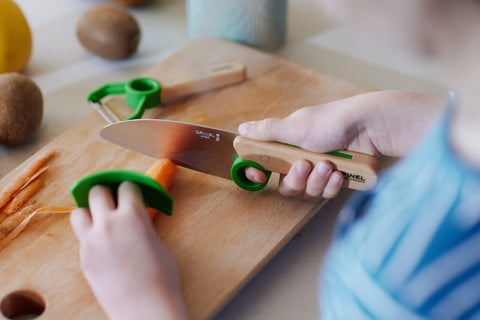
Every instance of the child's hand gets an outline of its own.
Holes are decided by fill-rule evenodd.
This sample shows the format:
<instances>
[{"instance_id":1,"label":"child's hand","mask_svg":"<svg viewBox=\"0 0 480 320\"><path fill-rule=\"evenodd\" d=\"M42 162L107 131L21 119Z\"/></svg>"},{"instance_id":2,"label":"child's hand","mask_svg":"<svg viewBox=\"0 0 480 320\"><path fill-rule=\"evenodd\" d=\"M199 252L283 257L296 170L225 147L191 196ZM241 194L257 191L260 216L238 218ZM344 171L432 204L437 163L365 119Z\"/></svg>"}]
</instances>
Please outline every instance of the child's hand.
<instances>
[{"instance_id":1,"label":"child's hand","mask_svg":"<svg viewBox=\"0 0 480 320\"><path fill-rule=\"evenodd\" d=\"M314 151L321 152L343 149L343 134L341 126L333 124L333 120L321 122L328 113L327 108L313 107L300 109L283 119L272 118L259 121L245 123L239 126L239 132L244 136L258 140L283 142ZM279 184L279 192L283 195L289 197L300 196L306 199L321 198L333 198L340 192L344 179L342 173L333 169L333 165L328 160L313 164L305 160L299 160L294 163L286 176L282 177ZM245 172L248 179L261 184L266 181L265 175L259 170L252 168L247 168ZM316 125L323 126L322 132L326 135L318 136Z\"/></svg>"},{"instance_id":2,"label":"child's hand","mask_svg":"<svg viewBox=\"0 0 480 320\"><path fill-rule=\"evenodd\" d=\"M187 315L181 299L179 275L173 257L154 231L143 203L141 194L137 186L130 182L123 182L118 189L118 205L107 187L95 186L89 191L89 200L90 210L78 209L71 213L71 225L80 243L80 260L83 273L99 303L111 319L186 319Z\"/></svg>"},{"instance_id":3,"label":"child's hand","mask_svg":"<svg viewBox=\"0 0 480 320\"><path fill-rule=\"evenodd\" d=\"M268 141L277 141L291 144L320 153L344 149L378 156L382 155L400 157L409 152L439 112L447 98L414 93L393 91L380 91L363 94L317 106L301 108L284 119L268 119L240 124L239 131L242 135L254 139ZM279 192L286 196L302 196L307 199L316 197L331 198L336 196L340 190L343 182L343 176L341 172L333 170L333 165L326 160L316 164L313 168L309 162L301 160L296 162L280 183ZM245 173L249 179L258 183L266 182L265 174L258 170L249 167Z\"/></svg>"}]
</instances>

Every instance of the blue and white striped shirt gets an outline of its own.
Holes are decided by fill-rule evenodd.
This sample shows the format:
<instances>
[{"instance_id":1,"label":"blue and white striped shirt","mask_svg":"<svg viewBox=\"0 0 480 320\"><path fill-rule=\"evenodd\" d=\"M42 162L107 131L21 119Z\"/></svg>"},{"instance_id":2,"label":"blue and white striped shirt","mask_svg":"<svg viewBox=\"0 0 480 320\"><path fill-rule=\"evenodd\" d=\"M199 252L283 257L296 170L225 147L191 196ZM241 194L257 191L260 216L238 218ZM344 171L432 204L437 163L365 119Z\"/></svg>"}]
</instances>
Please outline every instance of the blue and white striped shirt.
<instances>
[{"instance_id":1,"label":"blue and white striped shirt","mask_svg":"<svg viewBox=\"0 0 480 320\"><path fill-rule=\"evenodd\" d=\"M323 320L336 319L360 320L365 319L480 319L480 171L457 158L448 141L449 119L448 113L438 123L412 154L382 176L376 188L368 192L355 194L339 216L334 239L325 263L321 279L321 311Z\"/></svg>"}]
</instances>

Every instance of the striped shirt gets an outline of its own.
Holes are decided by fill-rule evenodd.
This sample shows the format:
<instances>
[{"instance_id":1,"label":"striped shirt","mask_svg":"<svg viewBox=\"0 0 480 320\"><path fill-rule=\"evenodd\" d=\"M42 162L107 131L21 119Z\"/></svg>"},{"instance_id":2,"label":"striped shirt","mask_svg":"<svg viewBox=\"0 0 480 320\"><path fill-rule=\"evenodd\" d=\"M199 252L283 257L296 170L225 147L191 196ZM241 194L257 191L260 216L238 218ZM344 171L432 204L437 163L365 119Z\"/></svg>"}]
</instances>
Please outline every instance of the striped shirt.
<instances>
[{"instance_id":1,"label":"striped shirt","mask_svg":"<svg viewBox=\"0 0 480 320\"><path fill-rule=\"evenodd\" d=\"M360 320L365 319L480 319L480 171L457 158L448 141L449 111L434 127L413 153L404 159L392 169L383 174L374 190L354 195L339 216L332 245L327 256L321 279L321 311L323 320L336 319Z\"/></svg>"}]
</instances>

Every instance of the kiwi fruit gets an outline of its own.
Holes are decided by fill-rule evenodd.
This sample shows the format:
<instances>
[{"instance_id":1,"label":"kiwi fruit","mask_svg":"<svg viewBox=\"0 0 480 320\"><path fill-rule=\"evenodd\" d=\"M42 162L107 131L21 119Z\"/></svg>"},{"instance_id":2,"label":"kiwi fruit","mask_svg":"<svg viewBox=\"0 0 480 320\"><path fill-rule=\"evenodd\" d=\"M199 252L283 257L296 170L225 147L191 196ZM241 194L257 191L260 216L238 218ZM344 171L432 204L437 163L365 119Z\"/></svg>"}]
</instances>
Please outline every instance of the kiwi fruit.
<instances>
[{"instance_id":1,"label":"kiwi fruit","mask_svg":"<svg viewBox=\"0 0 480 320\"><path fill-rule=\"evenodd\" d=\"M130 57L136 50L140 40L140 27L136 20L129 12L122 8L112 5L99 5L89 9L82 14L77 25L77 36L81 44L90 52L105 59L112 60L118 60Z\"/></svg>"},{"instance_id":2,"label":"kiwi fruit","mask_svg":"<svg viewBox=\"0 0 480 320\"><path fill-rule=\"evenodd\" d=\"M10 146L19 144L25 141L33 135L40 126L43 114L43 97L41 91L37 85L28 77L19 73L6 73L0 75L0 145Z\"/></svg>"},{"instance_id":3,"label":"kiwi fruit","mask_svg":"<svg viewBox=\"0 0 480 320\"><path fill-rule=\"evenodd\" d=\"M125 6L132 7L136 7L144 5L151 0L109 0L112 2Z\"/></svg>"}]
</instances>

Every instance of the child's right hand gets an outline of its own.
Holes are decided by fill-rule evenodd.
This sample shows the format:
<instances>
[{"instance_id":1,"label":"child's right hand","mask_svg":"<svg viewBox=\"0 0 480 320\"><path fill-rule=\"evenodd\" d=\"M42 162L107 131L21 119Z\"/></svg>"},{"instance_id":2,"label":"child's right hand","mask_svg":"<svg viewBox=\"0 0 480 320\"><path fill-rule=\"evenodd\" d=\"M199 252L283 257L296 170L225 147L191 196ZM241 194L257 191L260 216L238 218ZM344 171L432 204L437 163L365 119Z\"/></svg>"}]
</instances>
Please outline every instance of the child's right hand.
<instances>
[{"instance_id":1,"label":"child's right hand","mask_svg":"<svg viewBox=\"0 0 480 320\"><path fill-rule=\"evenodd\" d=\"M283 119L273 118L240 124L239 131L242 135L254 139L268 141L277 141L295 145L319 153L345 149L377 156L387 156L400 157L406 155L419 139L445 103L446 98L409 92L387 91L379 91L359 95L317 106L301 108ZM300 160L294 164L287 175L280 180L279 192L285 196L301 196L307 199L316 198L334 198L339 192L343 183L343 174L335 170L330 162L323 161L312 166L308 161ZM265 182L266 178L262 172L252 168L247 168L246 175L249 179L258 183Z\"/></svg>"}]
</instances>

